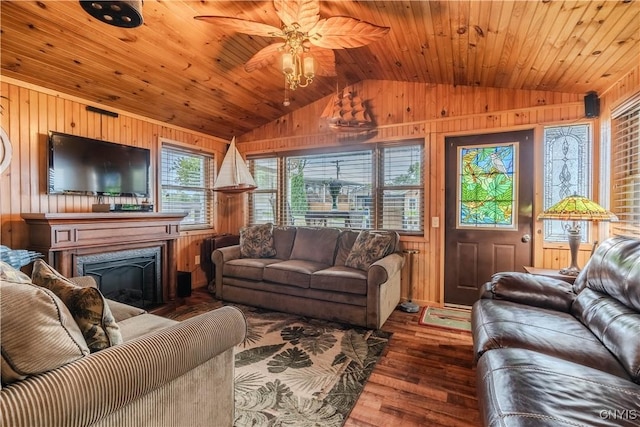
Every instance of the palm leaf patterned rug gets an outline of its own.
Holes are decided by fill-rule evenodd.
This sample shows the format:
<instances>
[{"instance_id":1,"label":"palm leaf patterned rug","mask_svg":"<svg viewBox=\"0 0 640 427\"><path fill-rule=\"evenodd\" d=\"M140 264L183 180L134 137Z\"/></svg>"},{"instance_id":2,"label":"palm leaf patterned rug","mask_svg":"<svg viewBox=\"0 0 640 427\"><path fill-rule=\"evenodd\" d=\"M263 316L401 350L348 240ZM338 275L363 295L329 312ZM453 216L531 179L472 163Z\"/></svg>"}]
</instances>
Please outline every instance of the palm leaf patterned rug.
<instances>
[{"instance_id":1,"label":"palm leaf patterned rug","mask_svg":"<svg viewBox=\"0 0 640 427\"><path fill-rule=\"evenodd\" d=\"M239 306L245 314L248 324L248 332L246 340L238 346L236 353L235 394L236 412L235 427L256 426L321 426L325 427L342 426L355 403L389 339L391 334L378 330L374 331L346 325L247 307Z\"/></svg>"},{"instance_id":2,"label":"palm leaf patterned rug","mask_svg":"<svg viewBox=\"0 0 640 427\"><path fill-rule=\"evenodd\" d=\"M390 337L390 333L276 312L235 304L231 304L242 310L247 320L248 328L246 340L236 348L235 369L235 427L288 427L334 427L342 426L356 402ZM179 321L222 306L221 301L215 301L180 307L166 316Z\"/></svg>"}]
</instances>

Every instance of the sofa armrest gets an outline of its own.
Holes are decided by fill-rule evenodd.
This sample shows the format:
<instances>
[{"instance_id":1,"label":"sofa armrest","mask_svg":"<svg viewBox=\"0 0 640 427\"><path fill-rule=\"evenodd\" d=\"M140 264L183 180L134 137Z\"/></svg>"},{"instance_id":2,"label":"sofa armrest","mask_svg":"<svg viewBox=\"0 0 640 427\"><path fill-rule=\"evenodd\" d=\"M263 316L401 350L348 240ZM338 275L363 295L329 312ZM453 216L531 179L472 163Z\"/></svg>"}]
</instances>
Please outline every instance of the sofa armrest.
<instances>
[{"instance_id":1,"label":"sofa armrest","mask_svg":"<svg viewBox=\"0 0 640 427\"><path fill-rule=\"evenodd\" d=\"M569 312L576 295L573 291L572 285L565 281L549 277L520 272L504 272L494 274L491 279L481 290L480 298L488 298L505 300L537 307L546 308L558 311Z\"/></svg>"},{"instance_id":2,"label":"sofa armrest","mask_svg":"<svg viewBox=\"0 0 640 427\"><path fill-rule=\"evenodd\" d=\"M394 276L397 272L401 270L404 264L404 257L398 253L394 253L384 257L376 262L372 263L368 270L367 274L368 278L367 277L368 286L379 286L388 280L388 278Z\"/></svg>"},{"instance_id":3,"label":"sofa armrest","mask_svg":"<svg viewBox=\"0 0 640 427\"><path fill-rule=\"evenodd\" d=\"M234 307L224 307L200 315L159 331L92 354L55 370L15 383L1 389L0 410L3 425L16 427L40 425L81 426L92 424L159 389L193 369L222 353L231 350L246 337L246 322L242 313Z\"/></svg>"},{"instance_id":4,"label":"sofa armrest","mask_svg":"<svg viewBox=\"0 0 640 427\"><path fill-rule=\"evenodd\" d=\"M219 263L226 262L231 260L240 258L240 245L233 245L230 246L219 248L213 251L212 256L212 261L215 263Z\"/></svg>"}]
</instances>

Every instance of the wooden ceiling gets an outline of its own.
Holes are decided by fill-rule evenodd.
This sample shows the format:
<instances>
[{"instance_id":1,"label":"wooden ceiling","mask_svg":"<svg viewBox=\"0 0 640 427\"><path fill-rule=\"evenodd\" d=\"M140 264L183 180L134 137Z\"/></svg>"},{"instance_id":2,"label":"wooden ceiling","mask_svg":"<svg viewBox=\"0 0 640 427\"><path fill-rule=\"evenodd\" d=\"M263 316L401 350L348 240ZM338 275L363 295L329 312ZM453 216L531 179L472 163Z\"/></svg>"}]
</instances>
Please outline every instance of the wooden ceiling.
<instances>
[{"instance_id":1,"label":"wooden ceiling","mask_svg":"<svg viewBox=\"0 0 640 427\"><path fill-rule=\"evenodd\" d=\"M290 93L291 105L284 107L284 79L279 70L271 66L247 74L243 67L246 60L275 39L226 32L206 22L194 20L195 15L219 15L235 17L281 26L271 1L172 1L143 0L144 26L132 29L118 28L95 20L75 1L1 1L0 9L2 19L1 74L115 108L226 139L240 135L334 92L337 88L367 79L557 91L583 94L590 91L603 92L640 61L640 1L358 1L321 1L320 17L350 16L392 29L381 41L363 47L335 51L338 78L317 77L310 86Z\"/></svg>"}]
</instances>

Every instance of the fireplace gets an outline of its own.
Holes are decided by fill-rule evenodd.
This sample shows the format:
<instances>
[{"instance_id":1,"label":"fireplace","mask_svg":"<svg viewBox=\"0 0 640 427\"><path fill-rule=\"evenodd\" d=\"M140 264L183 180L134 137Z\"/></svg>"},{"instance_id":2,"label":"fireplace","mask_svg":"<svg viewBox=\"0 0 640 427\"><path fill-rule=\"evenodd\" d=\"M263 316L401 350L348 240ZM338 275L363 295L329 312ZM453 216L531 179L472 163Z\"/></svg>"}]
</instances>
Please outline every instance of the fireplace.
<instances>
[{"instance_id":1,"label":"fireplace","mask_svg":"<svg viewBox=\"0 0 640 427\"><path fill-rule=\"evenodd\" d=\"M26 213L20 214L29 227L30 244L28 248L44 254L45 260L64 276L69 277L90 273L101 285L101 291L129 304L133 295L139 300L136 304L148 307L155 304L168 303L176 299L177 259L176 242L180 235L179 224L187 213L122 212L92 213ZM86 262L99 264L90 267L96 267L98 271L87 271Z\"/></svg>"},{"instance_id":2,"label":"fireplace","mask_svg":"<svg viewBox=\"0 0 640 427\"><path fill-rule=\"evenodd\" d=\"M163 303L161 247L151 247L136 249L76 256L76 271L81 275L86 275L94 277L100 290L106 298L141 308L146 309Z\"/></svg>"}]
</instances>

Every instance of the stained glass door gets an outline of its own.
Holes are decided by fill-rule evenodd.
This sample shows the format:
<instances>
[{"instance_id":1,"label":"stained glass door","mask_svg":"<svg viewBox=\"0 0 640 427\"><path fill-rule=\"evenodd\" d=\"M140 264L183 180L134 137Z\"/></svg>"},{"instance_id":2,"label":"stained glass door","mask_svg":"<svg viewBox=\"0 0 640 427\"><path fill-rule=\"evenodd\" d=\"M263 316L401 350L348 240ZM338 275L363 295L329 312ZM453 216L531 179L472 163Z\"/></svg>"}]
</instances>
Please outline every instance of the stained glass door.
<instances>
[{"instance_id":1,"label":"stained glass door","mask_svg":"<svg viewBox=\"0 0 640 427\"><path fill-rule=\"evenodd\" d=\"M523 267L531 263L531 245L533 186L533 131L514 132L446 138L445 249L445 302L450 304L471 305L478 297L479 288L497 271L524 271Z\"/></svg>"}]
</instances>

